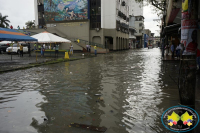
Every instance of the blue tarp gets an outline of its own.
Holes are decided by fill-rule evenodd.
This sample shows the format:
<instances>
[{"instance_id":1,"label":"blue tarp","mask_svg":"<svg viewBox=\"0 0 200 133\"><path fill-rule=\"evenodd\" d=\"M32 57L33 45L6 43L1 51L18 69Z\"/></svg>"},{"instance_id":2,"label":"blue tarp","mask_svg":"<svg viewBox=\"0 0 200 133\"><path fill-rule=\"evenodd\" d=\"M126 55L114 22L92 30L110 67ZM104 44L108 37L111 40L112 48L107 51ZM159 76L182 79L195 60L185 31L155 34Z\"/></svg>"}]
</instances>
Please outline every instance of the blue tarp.
<instances>
[{"instance_id":1,"label":"blue tarp","mask_svg":"<svg viewBox=\"0 0 200 133\"><path fill-rule=\"evenodd\" d=\"M4 28L0 28L0 41L38 41L37 39L30 37L22 33L16 31L16 30Z\"/></svg>"}]
</instances>

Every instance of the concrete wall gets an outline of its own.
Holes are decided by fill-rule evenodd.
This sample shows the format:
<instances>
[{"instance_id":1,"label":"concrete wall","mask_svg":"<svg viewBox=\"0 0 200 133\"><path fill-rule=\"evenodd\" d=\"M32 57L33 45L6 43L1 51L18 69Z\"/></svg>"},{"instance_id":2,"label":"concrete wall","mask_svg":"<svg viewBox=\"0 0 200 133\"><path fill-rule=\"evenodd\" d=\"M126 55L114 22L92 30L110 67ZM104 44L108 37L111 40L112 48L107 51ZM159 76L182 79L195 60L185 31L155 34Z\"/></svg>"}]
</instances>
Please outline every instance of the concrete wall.
<instances>
[{"instance_id":1,"label":"concrete wall","mask_svg":"<svg viewBox=\"0 0 200 133\"><path fill-rule=\"evenodd\" d=\"M34 6L35 20L35 26L38 26L38 5L37 0L34 0Z\"/></svg>"},{"instance_id":2,"label":"concrete wall","mask_svg":"<svg viewBox=\"0 0 200 133\"><path fill-rule=\"evenodd\" d=\"M122 0L119 1L120 0L101 0L101 28L108 29L116 29L116 20L120 20L118 21L128 24L130 23L118 16L118 11L120 11L126 15L128 18L129 16L129 0L123 0L126 3L125 6L122 6Z\"/></svg>"},{"instance_id":3,"label":"concrete wall","mask_svg":"<svg viewBox=\"0 0 200 133\"><path fill-rule=\"evenodd\" d=\"M53 34L54 32L60 34L64 37L70 39L78 38L81 39L89 41L89 31L88 29L90 28L90 24L89 19L88 21L78 22L73 22L61 23L57 23L51 24L51 27L48 27L47 25L47 30L52 32Z\"/></svg>"},{"instance_id":4,"label":"concrete wall","mask_svg":"<svg viewBox=\"0 0 200 133\"><path fill-rule=\"evenodd\" d=\"M130 27L134 28L135 26L135 18L136 17L133 16L129 17L129 27Z\"/></svg>"},{"instance_id":5,"label":"concrete wall","mask_svg":"<svg viewBox=\"0 0 200 133\"><path fill-rule=\"evenodd\" d=\"M90 30L90 39L92 42L93 38L99 37L98 39L98 41L100 37L101 39L101 43L99 43L105 46L106 37L107 38L111 38L113 39L113 43L112 45L110 41L107 41L107 47L111 50L117 50L128 49L129 45L128 47L129 40L128 42L129 38L129 34L126 34L121 32L114 29L101 29L101 30L97 32L96 30ZM117 39L120 38L120 41Z\"/></svg>"},{"instance_id":6,"label":"concrete wall","mask_svg":"<svg viewBox=\"0 0 200 133\"><path fill-rule=\"evenodd\" d=\"M100 40L99 44L105 45L105 41L103 33L103 29L98 30L100 31L93 30L89 30L90 32L90 37L89 38L90 42L93 42L93 37L100 37L101 38L101 42ZM97 41L96 43L98 43Z\"/></svg>"},{"instance_id":7,"label":"concrete wall","mask_svg":"<svg viewBox=\"0 0 200 133\"><path fill-rule=\"evenodd\" d=\"M101 0L101 28L115 29L116 27L116 0Z\"/></svg>"},{"instance_id":8,"label":"concrete wall","mask_svg":"<svg viewBox=\"0 0 200 133\"><path fill-rule=\"evenodd\" d=\"M92 42L96 43L101 44L101 36L93 36L92 41Z\"/></svg>"},{"instance_id":9,"label":"concrete wall","mask_svg":"<svg viewBox=\"0 0 200 133\"><path fill-rule=\"evenodd\" d=\"M166 20L166 24L168 24L168 22L172 9L173 0L167 0L167 13Z\"/></svg>"},{"instance_id":10,"label":"concrete wall","mask_svg":"<svg viewBox=\"0 0 200 133\"><path fill-rule=\"evenodd\" d=\"M135 26L137 33L135 33L135 36L142 36L142 31L140 34L139 30L142 30L142 26L139 26L140 23L144 24L144 22L142 21L135 21Z\"/></svg>"},{"instance_id":11,"label":"concrete wall","mask_svg":"<svg viewBox=\"0 0 200 133\"><path fill-rule=\"evenodd\" d=\"M66 36L65 32L62 32L62 35L60 31L60 33L56 31L56 29L47 28L47 30L46 31L50 33L55 33L59 35L61 37L65 38L69 40L69 38L66 38ZM44 29L34 29L28 30L28 29L24 31L26 31L31 32L31 36L45 31ZM61 43L59 48L64 50L68 50L70 46L70 44L68 43ZM72 42L74 49L75 50L83 50L83 48L73 43ZM51 44L52 48L54 44L52 42ZM31 48L33 48L33 45L31 45ZM48 43L47 45L49 45Z\"/></svg>"},{"instance_id":12,"label":"concrete wall","mask_svg":"<svg viewBox=\"0 0 200 133\"><path fill-rule=\"evenodd\" d=\"M141 3L138 3L134 0L129 0L129 7L130 7L129 11L129 15L139 16L143 16L143 7Z\"/></svg>"}]
</instances>

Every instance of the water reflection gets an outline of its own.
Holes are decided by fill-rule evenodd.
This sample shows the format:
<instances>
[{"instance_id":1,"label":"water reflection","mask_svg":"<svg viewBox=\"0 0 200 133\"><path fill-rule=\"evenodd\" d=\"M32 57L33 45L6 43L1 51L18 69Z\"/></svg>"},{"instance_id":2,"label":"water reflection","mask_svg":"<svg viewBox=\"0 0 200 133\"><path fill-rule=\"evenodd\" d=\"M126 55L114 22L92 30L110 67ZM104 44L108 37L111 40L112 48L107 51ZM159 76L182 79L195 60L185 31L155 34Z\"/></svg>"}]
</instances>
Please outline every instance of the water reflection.
<instances>
[{"instance_id":1,"label":"water reflection","mask_svg":"<svg viewBox=\"0 0 200 133\"><path fill-rule=\"evenodd\" d=\"M162 63L159 49L132 50L112 53L105 55L98 55L98 57L81 60L50 65L26 70L7 73L0 75L1 79L0 84L1 88L0 92L0 132L18 132L22 133L31 132L51 133L60 132L74 133L81 132L83 133L94 132L78 128L70 127L69 124L74 122L84 124L107 127L107 133L143 133L168 132L161 123L160 117L165 109L178 104L178 91L177 86L169 76L170 74L176 81L176 73L177 65L173 63ZM49 121L43 121L46 116Z\"/></svg>"}]
</instances>

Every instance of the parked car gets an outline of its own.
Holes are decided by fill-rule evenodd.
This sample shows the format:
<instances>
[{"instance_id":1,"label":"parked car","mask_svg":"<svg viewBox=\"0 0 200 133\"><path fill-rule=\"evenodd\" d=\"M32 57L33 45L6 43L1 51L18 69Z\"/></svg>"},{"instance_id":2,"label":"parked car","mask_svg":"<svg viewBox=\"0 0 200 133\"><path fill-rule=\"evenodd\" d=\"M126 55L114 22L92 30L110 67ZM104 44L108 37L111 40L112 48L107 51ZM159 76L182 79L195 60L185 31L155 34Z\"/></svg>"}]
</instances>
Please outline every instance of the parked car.
<instances>
[{"instance_id":1,"label":"parked car","mask_svg":"<svg viewBox=\"0 0 200 133\"><path fill-rule=\"evenodd\" d=\"M18 44L13 44L13 46L7 48L6 51L8 54L11 53L15 53L19 54L20 52L20 45ZM23 53L28 53L28 47L24 46L23 47Z\"/></svg>"},{"instance_id":2,"label":"parked car","mask_svg":"<svg viewBox=\"0 0 200 133\"><path fill-rule=\"evenodd\" d=\"M0 53L6 52L6 50L9 46L10 45L4 44L0 44Z\"/></svg>"}]
</instances>

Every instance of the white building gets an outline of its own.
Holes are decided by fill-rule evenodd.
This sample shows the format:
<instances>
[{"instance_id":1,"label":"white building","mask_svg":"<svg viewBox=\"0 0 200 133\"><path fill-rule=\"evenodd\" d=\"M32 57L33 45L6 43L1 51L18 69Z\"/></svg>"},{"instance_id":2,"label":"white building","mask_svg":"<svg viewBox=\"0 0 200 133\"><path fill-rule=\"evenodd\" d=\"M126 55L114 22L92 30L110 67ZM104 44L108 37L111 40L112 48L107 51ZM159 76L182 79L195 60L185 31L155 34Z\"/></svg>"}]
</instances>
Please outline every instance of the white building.
<instances>
[{"instance_id":1,"label":"white building","mask_svg":"<svg viewBox=\"0 0 200 133\"><path fill-rule=\"evenodd\" d=\"M129 15L136 16L143 16L143 7L142 3L139 3L134 0L129 0L129 4L130 10L129 11Z\"/></svg>"},{"instance_id":2,"label":"white building","mask_svg":"<svg viewBox=\"0 0 200 133\"><path fill-rule=\"evenodd\" d=\"M47 0L35 0L35 9L36 25L41 28L45 24L47 27L48 31L56 33L61 36L73 39L78 38L89 42L101 44L110 50L122 50L128 48L129 36L129 0L83 0L88 3L87 14L89 16L85 19L63 20L57 17L59 16L66 17L62 15L64 14L59 15L60 12L56 12L58 8L63 10L62 12L66 9L61 7L65 7L67 6L65 1L59 3L56 1L51 1L51 10L45 11L48 7L44 8L44 5L50 5ZM69 2L81 2L76 0L72 0ZM79 14L74 12L75 16L82 16ZM52 20L46 20L50 16ZM58 19L62 21L55 21ZM41 10L43 5L43 11ZM58 16L54 16L55 13Z\"/></svg>"},{"instance_id":3,"label":"white building","mask_svg":"<svg viewBox=\"0 0 200 133\"><path fill-rule=\"evenodd\" d=\"M129 28L129 44L134 48L142 48L143 46L143 34L144 24L143 9L143 5L140 3L138 3L134 0L129 0L129 8L130 6L129 13L130 17Z\"/></svg>"}]
</instances>

